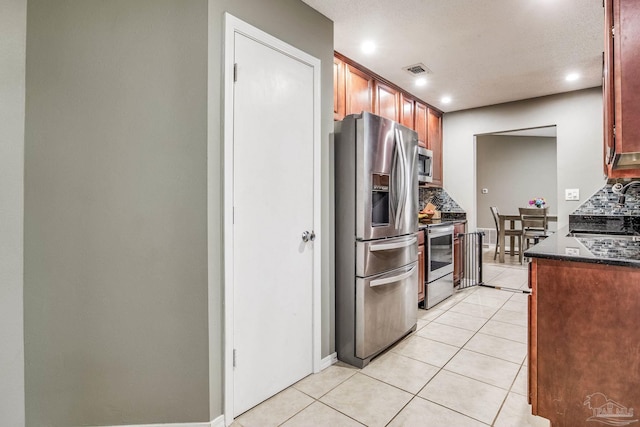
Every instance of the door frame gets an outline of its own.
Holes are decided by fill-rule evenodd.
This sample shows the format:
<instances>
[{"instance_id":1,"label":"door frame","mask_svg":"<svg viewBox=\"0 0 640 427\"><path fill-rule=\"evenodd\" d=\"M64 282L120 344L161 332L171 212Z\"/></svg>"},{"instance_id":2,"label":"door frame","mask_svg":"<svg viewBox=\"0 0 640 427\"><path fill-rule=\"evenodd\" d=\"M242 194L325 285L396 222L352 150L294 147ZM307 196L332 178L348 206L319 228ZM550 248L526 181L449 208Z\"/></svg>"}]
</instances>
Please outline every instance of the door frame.
<instances>
[{"instance_id":1,"label":"door frame","mask_svg":"<svg viewBox=\"0 0 640 427\"><path fill-rule=\"evenodd\" d=\"M234 238L233 233L233 147L234 135L233 131L234 107L233 91L234 79L234 34L239 33L304 63L313 68L313 107L314 111L313 124L313 229L317 237L313 243L312 312L312 372L319 372L321 365L321 250L322 239L321 223L321 61L314 57L274 37L226 12L224 18L224 46L223 143L223 221L223 312L224 331L223 336L223 411L226 425L233 423L233 388L234 384L233 355L234 330L233 326L234 312L233 296L234 292L233 257ZM220 187L218 164L208 161L208 188ZM211 214L213 208L217 203L209 197L208 206L208 230L219 230L220 224ZM213 307L209 302L209 328L220 328L217 307ZM209 259L209 272L210 292L214 283L213 279L218 273L215 262ZM209 134L208 141L208 152L219 150L216 136ZM209 67L219 65L210 45L209 50ZM217 17L209 17L209 31L216 31ZM208 101L209 105L217 101L209 90ZM219 84L209 79L209 86ZM210 354L210 363L217 359Z\"/></svg>"}]
</instances>

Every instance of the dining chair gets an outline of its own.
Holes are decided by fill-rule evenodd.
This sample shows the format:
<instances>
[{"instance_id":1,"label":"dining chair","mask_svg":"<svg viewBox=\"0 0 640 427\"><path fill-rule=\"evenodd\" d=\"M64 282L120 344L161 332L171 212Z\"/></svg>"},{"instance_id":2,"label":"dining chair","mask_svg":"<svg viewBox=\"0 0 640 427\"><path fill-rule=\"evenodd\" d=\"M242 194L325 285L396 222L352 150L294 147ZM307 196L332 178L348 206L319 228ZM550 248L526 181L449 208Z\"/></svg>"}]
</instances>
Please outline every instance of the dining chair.
<instances>
[{"instance_id":1,"label":"dining chair","mask_svg":"<svg viewBox=\"0 0 640 427\"><path fill-rule=\"evenodd\" d=\"M520 217L522 226L522 244L526 243L526 248L527 250L530 246L531 239L536 244L542 239L548 237L548 222L547 217L548 211L548 207L543 208L519 208ZM522 261L522 253L520 256Z\"/></svg>"},{"instance_id":2,"label":"dining chair","mask_svg":"<svg viewBox=\"0 0 640 427\"><path fill-rule=\"evenodd\" d=\"M500 237L500 233L499 224L500 224L499 215L500 215L497 207L492 206L490 209L492 213L494 220L496 228L496 243L495 247L494 260L496 259L498 252L498 247L502 251L504 251L504 241L501 241ZM506 238L507 236L516 238L518 243L518 253L521 258L522 246L522 230L520 229L506 228L505 226L504 235Z\"/></svg>"}]
</instances>

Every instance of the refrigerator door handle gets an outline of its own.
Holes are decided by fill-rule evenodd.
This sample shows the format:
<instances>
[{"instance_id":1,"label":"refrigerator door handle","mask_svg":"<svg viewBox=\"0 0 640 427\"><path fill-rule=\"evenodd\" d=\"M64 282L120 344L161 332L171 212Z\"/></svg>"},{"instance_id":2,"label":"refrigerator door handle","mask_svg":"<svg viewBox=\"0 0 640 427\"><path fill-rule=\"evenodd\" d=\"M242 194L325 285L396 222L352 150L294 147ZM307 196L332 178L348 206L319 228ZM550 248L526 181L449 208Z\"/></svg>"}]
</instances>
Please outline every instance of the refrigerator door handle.
<instances>
[{"instance_id":1,"label":"refrigerator door handle","mask_svg":"<svg viewBox=\"0 0 640 427\"><path fill-rule=\"evenodd\" d=\"M400 281L405 279L409 277L413 274L417 267L416 265L406 272L395 276L384 278L373 280L370 283L370 287L380 286Z\"/></svg>"},{"instance_id":2,"label":"refrigerator door handle","mask_svg":"<svg viewBox=\"0 0 640 427\"><path fill-rule=\"evenodd\" d=\"M381 243L371 244L369 250L370 252L390 250L394 249L398 249L410 246L417 242L416 236L404 241L393 243Z\"/></svg>"},{"instance_id":3,"label":"refrigerator door handle","mask_svg":"<svg viewBox=\"0 0 640 427\"><path fill-rule=\"evenodd\" d=\"M407 194L406 187L406 156L402 139L402 135L399 129L395 126L395 138L394 140L397 154L400 159L399 163L400 169L398 176L400 183L400 197L398 197L395 221L395 228L399 229L401 225L401 221L404 211L404 206L406 203Z\"/></svg>"}]
</instances>

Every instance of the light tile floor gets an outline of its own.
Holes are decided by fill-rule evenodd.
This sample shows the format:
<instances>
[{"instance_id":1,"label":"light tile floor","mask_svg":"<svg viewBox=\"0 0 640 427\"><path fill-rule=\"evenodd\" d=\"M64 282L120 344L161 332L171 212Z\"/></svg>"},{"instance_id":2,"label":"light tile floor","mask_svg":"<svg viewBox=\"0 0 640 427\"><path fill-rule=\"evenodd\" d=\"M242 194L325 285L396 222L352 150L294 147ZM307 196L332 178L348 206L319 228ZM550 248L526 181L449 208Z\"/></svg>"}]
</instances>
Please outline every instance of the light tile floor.
<instances>
[{"instance_id":1,"label":"light tile floor","mask_svg":"<svg viewBox=\"0 0 640 427\"><path fill-rule=\"evenodd\" d=\"M417 330L375 359L362 370L339 362L317 374L309 376L237 418L231 426L238 427L384 426L474 427L483 426L510 427L549 427L548 420L531 415L531 409L527 402L527 295L521 291L527 288L527 269L518 262L517 256L507 258L504 264L493 263L493 247L484 250L483 280L485 284L516 290L475 287L456 292L452 297L429 310L418 310Z\"/></svg>"}]
</instances>

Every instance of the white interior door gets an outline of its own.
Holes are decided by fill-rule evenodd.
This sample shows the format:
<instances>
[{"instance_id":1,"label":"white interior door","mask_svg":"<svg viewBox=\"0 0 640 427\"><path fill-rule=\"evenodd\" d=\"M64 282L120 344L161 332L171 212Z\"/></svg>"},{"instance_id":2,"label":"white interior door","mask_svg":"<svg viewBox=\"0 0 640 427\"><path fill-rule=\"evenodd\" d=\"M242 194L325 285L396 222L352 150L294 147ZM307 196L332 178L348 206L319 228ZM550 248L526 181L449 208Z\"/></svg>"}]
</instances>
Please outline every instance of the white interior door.
<instances>
[{"instance_id":1,"label":"white interior door","mask_svg":"<svg viewBox=\"0 0 640 427\"><path fill-rule=\"evenodd\" d=\"M314 223L314 70L312 66L269 46L236 32L234 38L234 60L237 70L233 98L233 278L233 344L235 360L233 375L233 414L238 415L313 372L313 241L303 242L302 235L304 231L312 232Z\"/></svg>"}]
</instances>

